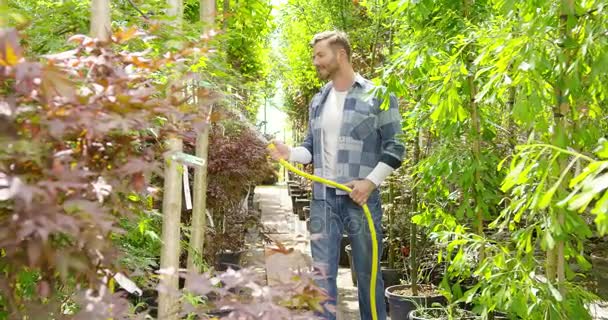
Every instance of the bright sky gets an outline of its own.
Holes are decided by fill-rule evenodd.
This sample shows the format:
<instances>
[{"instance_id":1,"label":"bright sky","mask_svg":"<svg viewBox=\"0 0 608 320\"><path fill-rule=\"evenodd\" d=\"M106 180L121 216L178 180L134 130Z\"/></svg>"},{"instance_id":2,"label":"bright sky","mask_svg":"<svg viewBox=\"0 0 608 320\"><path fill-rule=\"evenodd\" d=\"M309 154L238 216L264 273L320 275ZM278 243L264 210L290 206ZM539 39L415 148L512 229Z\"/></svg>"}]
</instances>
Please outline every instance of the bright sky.
<instances>
[{"instance_id":1,"label":"bright sky","mask_svg":"<svg viewBox=\"0 0 608 320\"><path fill-rule=\"evenodd\" d=\"M264 113L266 108L266 116L267 122L266 129L266 133L275 135L277 139L283 140L285 135L287 143L291 140L291 132L289 126L287 115L282 111L279 108L283 106L284 97L280 81L276 83L275 95L269 101L265 109L263 105L258 109L257 122L258 124L264 121ZM287 2L287 0L271 0L272 6L278 6ZM270 42L273 47L278 45L275 40Z\"/></svg>"},{"instance_id":2,"label":"bright sky","mask_svg":"<svg viewBox=\"0 0 608 320\"><path fill-rule=\"evenodd\" d=\"M261 106L258 111L257 120L258 124L264 121L264 113L266 108L266 118L267 122L266 127L266 133L275 135L277 139L284 140L284 133L288 142L291 135L287 115L277 107L281 107L283 103L283 98L282 85L278 81L276 85L275 96L268 100L267 107Z\"/></svg>"}]
</instances>

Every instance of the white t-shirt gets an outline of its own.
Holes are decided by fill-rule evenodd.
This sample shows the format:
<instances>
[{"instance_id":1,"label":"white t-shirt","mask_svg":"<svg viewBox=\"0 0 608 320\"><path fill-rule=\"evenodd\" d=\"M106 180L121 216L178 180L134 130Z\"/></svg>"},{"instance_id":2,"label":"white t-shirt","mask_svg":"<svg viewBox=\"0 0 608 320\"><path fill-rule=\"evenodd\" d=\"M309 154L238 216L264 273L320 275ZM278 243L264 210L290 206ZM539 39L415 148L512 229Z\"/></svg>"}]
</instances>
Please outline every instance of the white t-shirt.
<instances>
[{"instance_id":1,"label":"white t-shirt","mask_svg":"<svg viewBox=\"0 0 608 320\"><path fill-rule=\"evenodd\" d=\"M322 111L321 122L323 133L323 158L324 168L328 179L334 180L336 177L336 171L337 143L340 132L345 99L348 92L346 91L338 91L332 88L328 95Z\"/></svg>"}]
</instances>

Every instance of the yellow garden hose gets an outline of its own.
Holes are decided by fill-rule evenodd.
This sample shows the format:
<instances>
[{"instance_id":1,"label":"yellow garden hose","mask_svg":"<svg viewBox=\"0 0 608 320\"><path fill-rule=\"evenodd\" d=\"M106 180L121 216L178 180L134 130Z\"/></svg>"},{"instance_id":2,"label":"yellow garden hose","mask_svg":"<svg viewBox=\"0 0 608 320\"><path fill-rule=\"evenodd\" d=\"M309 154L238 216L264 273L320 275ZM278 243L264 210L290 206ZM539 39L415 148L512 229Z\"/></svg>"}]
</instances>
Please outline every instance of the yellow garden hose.
<instances>
[{"instance_id":1,"label":"yellow garden hose","mask_svg":"<svg viewBox=\"0 0 608 320\"><path fill-rule=\"evenodd\" d=\"M370 301L372 320L377 320L376 293L376 283L378 259L378 244L376 240L376 232L371 214L366 203L362 207L368 222L368 225L372 242L372 260L370 286ZM280 159L279 163L289 170L298 175L310 180L340 189L349 193L353 190L342 184L313 175L309 174L298 169L287 161ZM270 149L276 148L274 144L270 143L268 147Z\"/></svg>"}]
</instances>

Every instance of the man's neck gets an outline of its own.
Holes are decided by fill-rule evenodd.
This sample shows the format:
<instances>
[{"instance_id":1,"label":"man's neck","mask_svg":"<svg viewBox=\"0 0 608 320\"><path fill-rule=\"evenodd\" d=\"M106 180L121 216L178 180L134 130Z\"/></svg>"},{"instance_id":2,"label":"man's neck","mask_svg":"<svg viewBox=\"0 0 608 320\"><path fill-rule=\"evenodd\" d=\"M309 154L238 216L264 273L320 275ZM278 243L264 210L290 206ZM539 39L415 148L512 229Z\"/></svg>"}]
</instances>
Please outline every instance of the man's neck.
<instances>
[{"instance_id":1,"label":"man's neck","mask_svg":"<svg viewBox=\"0 0 608 320\"><path fill-rule=\"evenodd\" d=\"M347 68L344 68L336 74L332 80L333 86L335 90L340 91L347 91L353 84L355 79L355 75L354 71L351 66Z\"/></svg>"}]
</instances>

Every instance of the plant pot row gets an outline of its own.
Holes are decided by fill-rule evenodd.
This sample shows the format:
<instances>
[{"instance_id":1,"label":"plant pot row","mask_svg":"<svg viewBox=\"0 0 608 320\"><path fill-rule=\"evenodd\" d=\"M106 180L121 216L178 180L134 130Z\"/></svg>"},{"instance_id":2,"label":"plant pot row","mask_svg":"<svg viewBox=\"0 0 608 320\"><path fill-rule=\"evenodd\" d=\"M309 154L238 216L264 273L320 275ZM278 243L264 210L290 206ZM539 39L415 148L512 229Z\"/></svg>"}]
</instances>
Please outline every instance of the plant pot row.
<instances>
[{"instance_id":1,"label":"plant pot row","mask_svg":"<svg viewBox=\"0 0 608 320\"><path fill-rule=\"evenodd\" d=\"M481 319L483 318L471 312L460 308L447 308L447 299L443 296L437 293L415 296L406 293L411 291L411 284L388 286L385 291L385 296L388 301L390 320L464 320ZM506 314L496 312L491 315L489 319L502 320L509 319Z\"/></svg>"},{"instance_id":2,"label":"plant pot row","mask_svg":"<svg viewBox=\"0 0 608 320\"><path fill-rule=\"evenodd\" d=\"M299 220L304 221L310 216L310 205L309 207L310 199L310 192L306 190L301 184L295 181L288 181L288 193L291 198L293 211L294 214L298 215Z\"/></svg>"}]
</instances>

